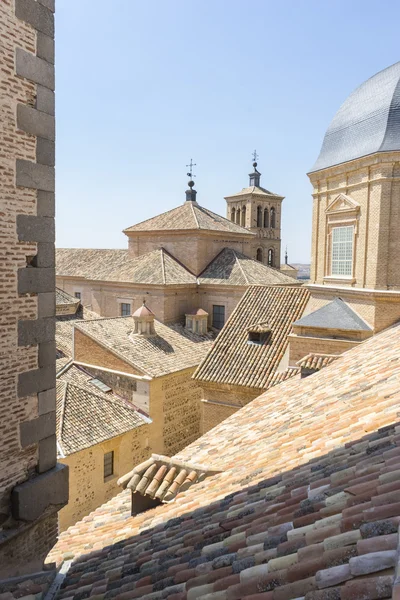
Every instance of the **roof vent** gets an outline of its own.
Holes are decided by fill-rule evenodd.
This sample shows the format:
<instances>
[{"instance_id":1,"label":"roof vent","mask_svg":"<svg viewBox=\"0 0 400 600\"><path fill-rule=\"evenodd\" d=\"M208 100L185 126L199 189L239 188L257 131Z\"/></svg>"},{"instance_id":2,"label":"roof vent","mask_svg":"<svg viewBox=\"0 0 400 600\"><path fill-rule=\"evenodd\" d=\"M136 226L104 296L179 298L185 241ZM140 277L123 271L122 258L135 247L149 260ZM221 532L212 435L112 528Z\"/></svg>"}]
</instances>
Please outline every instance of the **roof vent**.
<instances>
[{"instance_id":1,"label":"roof vent","mask_svg":"<svg viewBox=\"0 0 400 600\"><path fill-rule=\"evenodd\" d=\"M201 308L194 311L186 314L185 317L186 317L185 328L190 331L199 335L203 335L207 333L208 313Z\"/></svg>"},{"instance_id":2,"label":"roof vent","mask_svg":"<svg viewBox=\"0 0 400 600\"><path fill-rule=\"evenodd\" d=\"M134 312L132 316L134 320L134 328L133 335L137 335L148 336L155 335L154 319L155 319L154 313L147 307L144 300L142 306Z\"/></svg>"},{"instance_id":3,"label":"roof vent","mask_svg":"<svg viewBox=\"0 0 400 600\"><path fill-rule=\"evenodd\" d=\"M262 345L269 344L271 341L272 332L270 326L266 322L262 322L254 325L249 326L246 330L248 335L248 344Z\"/></svg>"}]
</instances>

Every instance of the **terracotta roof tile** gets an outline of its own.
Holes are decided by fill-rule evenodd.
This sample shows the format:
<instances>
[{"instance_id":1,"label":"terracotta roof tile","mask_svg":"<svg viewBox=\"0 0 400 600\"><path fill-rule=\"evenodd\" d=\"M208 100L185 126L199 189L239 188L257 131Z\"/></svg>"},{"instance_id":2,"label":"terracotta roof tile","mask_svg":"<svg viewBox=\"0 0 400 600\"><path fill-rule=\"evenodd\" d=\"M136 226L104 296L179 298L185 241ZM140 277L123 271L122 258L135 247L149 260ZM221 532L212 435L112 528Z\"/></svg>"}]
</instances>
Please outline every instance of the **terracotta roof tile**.
<instances>
[{"instance_id":1,"label":"terracotta roof tile","mask_svg":"<svg viewBox=\"0 0 400 600\"><path fill-rule=\"evenodd\" d=\"M291 323L302 315L309 298L308 289L301 287L269 287L253 286L247 290L217 338L214 344L194 374L196 380L260 388L265 388L271 383L288 346L287 336L291 329ZM266 344L251 344L248 340L248 328L256 329L267 327L272 332ZM283 380L293 374L287 373ZM278 382L275 378L274 385Z\"/></svg>"},{"instance_id":2,"label":"terracotta roof tile","mask_svg":"<svg viewBox=\"0 0 400 600\"><path fill-rule=\"evenodd\" d=\"M80 277L90 280L102 280L138 284L168 285L181 284L196 284L196 277L164 249L155 250L135 258L130 257L127 250L117 249L113 250L99 249L69 249L56 249L56 272L58 276Z\"/></svg>"},{"instance_id":3,"label":"terracotta roof tile","mask_svg":"<svg viewBox=\"0 0 400 600\"><path fill-rule=\"evenodd\" d=\"M251 186L242 189L241 191L231 195L230 195L225 198L232 198L238 196L242 196L251 194L255 196L265 197L266 196L283 199L283 196L273 193L262 187L255 186Z\"/></svg>"},{"instance_id":4,"label":"terracotta roof tile","mask_svg":"<svg viewBox=\"0 0 400 600\"><path fill-rule=\"evenodd\" d=\"M327 369L302 380L294 378L270 389L174 457L186 464L205 464L221 472L179 493L174 502L132 517L130 493L126 490L62 534L48 561L76 556L64 582L58 597L79 600L86 597L119 598L137 597L146 598L221 598L225 600L250 598L279 600L345 600L391 598L395 574L394 559L400 520L400 506L391 495L399 481L400 461L399 401L400 397L400 326L395 326L345 353Z\"/></svg>"},{"instance_id":5,"label":"terracotta roof tile","mask_svg":"<svg viewBox=\"0 0 400 600\"><path fill-rule=\"evenodd\" d=\"M233 233L253 237L253 233L231 221L201 206L196 202L188 202L188 201L171 210L134 225L124 230L124 233L148 231L195 230L205 230L213 232L220 232Z\"/></svg>"},{"instance_id":6,"label":"terracotta roof tile","mask_svg":"<svg viewBox=\"0 0 400 600\"><path fill-rule=\"evenodd\" d=\"M71 315L57 316L56 319L56 347L58 352L61 353L67 357L72 357L73 347L72 349L73 333L73 328L76 323L80 321L87 320L98 319L100 316L87 308L80 305L76 313Z\"/></svg>"},{"instance_id":7,"label":"terracotta roof tile","mask_svg":"<svg viewBox=\"0 0 400 600\"><path fill-rule=\"evenodd\" d=\"M57 287L56 288L56 306L59 306L67 304L68 305L73 304L78 306L80 302L80 300L61 289Z\"/></svg>"},{"instance_id":8,"label":"terracotta roof tile","mask_svg":"<svg viewBox=\"0 0 400 600\"><path fill-rule=\"evenodd\" d=\"M289 285L293 286L297 284L292 278L280 272L280 270L272 268L241 253L230 248L225 248L220 252L198 277L198 282L204 285L209 284L245 286L252 285Z\"/></svg>"},{"instance_id":9,"label":"terracotta roof tile","mask_svg":"<svg viewBox=\"0 0 400 600\"><path fill-rule=\"evenodd\" d=\"M205 334L196 334L179 324L167 326L155 319L154 323L156 335L150 337L132 334L134 327L133 317L119 317L115 318L106 318L76 323L76 328L86 334L120 358L150 377L157 377L187 368L197 366L211 347L214 336L212 332Z\"/></svg>"},{"instance_id":10,"label":"terracotta roof tile","mask_svg":"<svg viewBox=\"0 0 400 600\"><path fill-rule=\"evenodd\" d=\"M173 501L179 492L184 491L194 484L203 481L207 476L214 475L220 471L211 471L205 466L186 463L181 462L165 456L153 454L149 459L137 466L130 472L119 479L117 484L123 487L161 501L165 503Z\"/></svg>"},{"instance_id":11,"label":"terracotta roof tile","mask_svg":"<svg viewBox=\"0 0 400 600\"><path fill-rule=\"evenodd\" d=\"M310 353L304 357L296 363L299 367L307 369L318 370L330 364L339 358L339 355L335 355L312 353Z\"/></svg>"}]
</instances>

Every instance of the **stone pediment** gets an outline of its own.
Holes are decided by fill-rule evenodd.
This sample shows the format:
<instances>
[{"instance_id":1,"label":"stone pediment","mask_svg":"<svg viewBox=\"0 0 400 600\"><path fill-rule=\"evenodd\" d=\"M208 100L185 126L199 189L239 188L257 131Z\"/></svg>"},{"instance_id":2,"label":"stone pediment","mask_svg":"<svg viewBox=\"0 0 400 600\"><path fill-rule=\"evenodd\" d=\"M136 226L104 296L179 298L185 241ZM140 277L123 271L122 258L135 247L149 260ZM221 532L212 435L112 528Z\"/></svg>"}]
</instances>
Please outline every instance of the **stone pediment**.
<instances>
[{"instance_id":1,"label":"stone pediment","mask_svg":"<svg viewBox=\"0 0 400 600\"><path fill-rule=\"evenodd\" d=\"M345 195L346 194L341 193L330 203L326 210L326 214L338 213L345 212L355 212L360 210L360 204L349 196Z\"/></svg>"}]
</instances>

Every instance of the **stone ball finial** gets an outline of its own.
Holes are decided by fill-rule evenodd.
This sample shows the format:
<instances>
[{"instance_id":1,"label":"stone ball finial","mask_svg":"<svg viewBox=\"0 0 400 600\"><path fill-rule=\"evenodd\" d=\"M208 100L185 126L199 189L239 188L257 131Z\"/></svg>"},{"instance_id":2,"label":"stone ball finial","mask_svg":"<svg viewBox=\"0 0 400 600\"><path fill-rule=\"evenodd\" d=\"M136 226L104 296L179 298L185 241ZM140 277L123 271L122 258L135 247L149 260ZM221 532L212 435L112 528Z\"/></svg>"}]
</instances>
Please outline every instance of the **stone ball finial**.
<instances>
[{"instance_id":1,"label":"stone ball finial","mask_svg":"<svg viewBox=\"0 0 400 600\"><path fill-rule=\"evenodd\" d=\"M191 179L188 183L188 185L190 188L194 188L193 187L195 184L196 183L192 180Z\"/></svg>"},{"instance_id":2,"label":"stone ball finial","mask_svg":"<svg viewBox=\"0 0 400 600\"><path fill-rule=\"evenodd\" d=\"M253 167L256 168L257 166L257 162L253 162Z\"/></svg>"}]
</instances>

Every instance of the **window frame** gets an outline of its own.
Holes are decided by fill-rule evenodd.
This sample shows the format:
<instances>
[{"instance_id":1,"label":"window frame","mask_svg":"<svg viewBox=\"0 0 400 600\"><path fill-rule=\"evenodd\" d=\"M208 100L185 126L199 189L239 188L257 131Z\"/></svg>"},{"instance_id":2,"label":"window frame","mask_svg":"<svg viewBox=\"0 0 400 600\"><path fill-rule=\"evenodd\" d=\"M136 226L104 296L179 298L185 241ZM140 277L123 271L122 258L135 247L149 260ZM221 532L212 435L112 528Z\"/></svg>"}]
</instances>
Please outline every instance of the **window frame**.
<instances>
[{"instance_id":1,"label":"window frame","mask_svg":"<svg viewBox=\"0 0 400 600\"><path fill-rule=\"evenodd\" d=\"M212 327L220 331L221 331L226 321L226 306L224 305L214 305L213 303L212 308ZM218 309L223 309L220 311L223 316L223 319L216 319L215 316L216 310L215 312L216 307ZM219 325L222 321L222 326L220 327L216 326L215 323L217 320Z\"/></svg>"},{"instance_id":2,"label":"window frame","mask_svg":"<svg viewBox=\"0 0 400 600\"><path fill-rule=\"evenodd\" d=\"M81 301L82 299L82 291L77 291L79 290L75 291L74 292L74 296L77 300Z\"/></svg>"},{"instance_id":3,"label":"window frame","mask_svg":"<svg viewBox=\"0 0 400 600\"><path fill-rule=\"evenodd\" d=\"M332 226L331 233L330 272L330 276L338 278L352 278L354 269L354 224L349 224L347 225L340 225ZM335 236L337 237L344 233L349 234L346 239L339 239L335 240ZM350 258L347 257L349 246L350 248ZM335 259L335 253L339 257ZM344 257L340 257L341 253Z\"/></svg>"},{"instance_id":4,"label":"window frame","mask_svg":"<svg viewBox=\"0 0 400 600\"><path fill-rule=\"evenodd\" d=\"M356 282L357 244L360 207L359 203L349 196L340 193L332 200L325 211L326 217L326 227L325 250L323 279L328 282L333 281L342 282L347 285ZM351 264L351 275L339 274L334 274L333 269L333 230L341 227L353 227L352 253Z\"/></svg>"},{"instance_id":5,"label":"window frame","mask_svg":"<svg viewBox=\"0 0 400 600\"><path fill-rule=\"evenodd\" d=\"M132 312L132 306L130 302L120 302L120 316L122 317L131 316ZM124 307L129 307L129 312L128 312L124 314Z\"/></svg>"},{"instance_id":6,"label":"window frame","mask_svg":"<svg viewBox=\"0 0 400 600\"><path fill-rule=\"evenodd\" d=\"M104 482L105 482L115 477L115 455L114 450L110 450L112 451L105 452L103 458L103 476ZM106 472L106 460L110 455L111 457L111 471L110 473Z\"/></svg>"}]
</instances>

